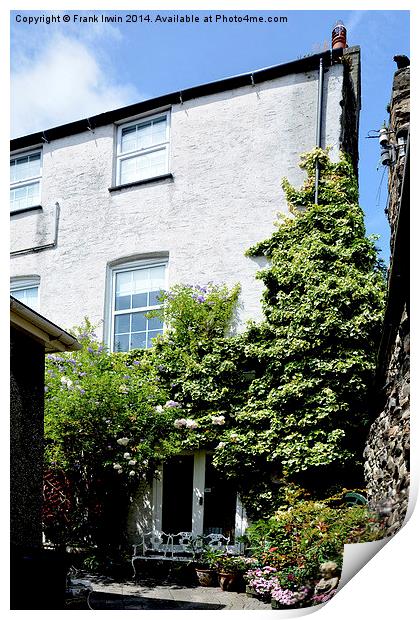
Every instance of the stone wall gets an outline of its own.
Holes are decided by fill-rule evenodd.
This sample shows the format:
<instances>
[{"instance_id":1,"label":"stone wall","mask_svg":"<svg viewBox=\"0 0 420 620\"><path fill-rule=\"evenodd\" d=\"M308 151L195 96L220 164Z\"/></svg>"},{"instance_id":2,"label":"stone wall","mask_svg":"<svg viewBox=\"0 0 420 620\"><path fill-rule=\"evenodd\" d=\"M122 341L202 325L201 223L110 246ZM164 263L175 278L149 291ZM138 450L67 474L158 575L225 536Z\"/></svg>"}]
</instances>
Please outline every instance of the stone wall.
<instances>
[{"instance_id":1,"label":"stone wall","mask_svg":"<svg viewBox=\"0 0 420 620\"><path fill-rule=\"evenodd\" d=\"M398 136L407 137L409 126L409 106L410 102L409 67L397 69L395 74L389 111L390 115L389 130L390 140L395 146L394 159L389 171L389 198L387 212L391 230L391 262L388 274L388 293L382 340L378 356L377 382L378 388L378 402L383 404L382 411L371 427L365 451L365 474L370 505L384 518L386 534L391 536L402 526L407 510L410 479L409 466L410 430L410 342L409 317L409 145L398 146Z\"/></svg>"},{"instance_id":2,"label":"stone wall","mask_svg":"<svg viewBox=\"0 0 420 620\"><path fill-rule=\"evenodd\" d=\"M390 105L389 132L390 140L394 145L396 149L395 156L395 164L390 169L388 182L389 198L387 213L391 229L391 252L393 252L394 246L394 239L397 228L397 219L399 211L399 198L401 194L401 187L405 163L405 149L398 149L398 135L405 137L409 129L410 115L410 66L396 70L394 77Z\"/></svg>"},{"instance_id":3,"label":"stone wall","mask_svg":"<svg viewBox=\"0 0 420 620\"><path fill-rule=\"evenodd\" d=\"M385 380L387 386L385 390L386 400L384 409L372 425L365 451L365 472L369 500L373 508L379 512L385 519L387 535L393 535L401 526L407 511L410 476L409 471L410 425L410 401L409 397L410 381L410 340L408 316L405 309L394 344Z\"/></svg>"}]
</instances>

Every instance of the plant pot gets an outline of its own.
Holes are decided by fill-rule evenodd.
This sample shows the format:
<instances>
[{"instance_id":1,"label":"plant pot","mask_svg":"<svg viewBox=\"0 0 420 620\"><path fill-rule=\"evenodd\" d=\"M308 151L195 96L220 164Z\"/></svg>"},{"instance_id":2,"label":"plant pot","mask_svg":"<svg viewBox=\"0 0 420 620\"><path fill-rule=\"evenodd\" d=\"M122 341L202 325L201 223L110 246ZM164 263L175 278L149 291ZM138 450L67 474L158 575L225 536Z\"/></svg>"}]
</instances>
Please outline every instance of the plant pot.
<instances>
[{"instance_id":1,"label":"plant pot","mask_svg":"<svg viewBox=\"0 0 420 620\"><path fill-rule=\"evenodd\" d=\"M214 570L210 569L202 568L196 568L195 569L199 585L206 587L210 587L214 585L215 579L216 574Z\"/></svg>"},{"instance_id":2,"label":"plant pot","mask_svg":"<svg viewBox=\"0 0 420 620\"><path fill-rule=\"evenodd\" d=\"M218 576L219 584L222 590L227 591L234 591L238 586L239 578L239 574L234 572L228 573L222 572L218 572Z\"/></svg>"}]
</instances>

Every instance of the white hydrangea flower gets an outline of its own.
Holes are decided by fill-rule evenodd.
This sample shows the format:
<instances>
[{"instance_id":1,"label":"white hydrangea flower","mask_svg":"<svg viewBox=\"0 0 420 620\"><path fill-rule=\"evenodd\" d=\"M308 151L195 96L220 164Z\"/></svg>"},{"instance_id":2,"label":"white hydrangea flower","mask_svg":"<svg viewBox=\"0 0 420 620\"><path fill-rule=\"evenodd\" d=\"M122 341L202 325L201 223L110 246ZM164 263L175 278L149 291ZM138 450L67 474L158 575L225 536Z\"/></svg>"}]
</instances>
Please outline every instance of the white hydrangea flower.
<instances>
[{"instance_id":1,"label":"white hydrangea flower","mask_svg":"<svg viewBox=\"0 0 420 620\"><path fill-rule=\"evenodd\" d=\"M113 465L113 469L118 470L122 469L121 465L117 463L114 463Z\"/></svg>"},{"instance_id":2,"label":"white hydrangea flower","mask_svg":"<svg viewBox=\"0 0 420 620\"><path fill-rule=\"evenodd\" d=\"M131 459L131 454L129 452L125 452L123 456L126 459Z\"/></svg>"},{"instance_id":3,"label":"white hydrangea flower","mask_svg":"<svg viewBox=\"0 0 420 620\"><path fill-rule=\"evenodd\" d=\"M130 470L129 475L130 476L135 476L136 474L137 473L133 470Z\"/></svg>"},{"instance_id":4,"label":"white hydrangea flower","mask_svg":"<svg viewBox=\"0 0 420 620\"><path fill-rule=\"evenodd\" d=\"M161 405L159 405L155 407L155 409L158 413L162 413L164 411L164 407Z\"/></svg>"},{"instance_id":5,"label":"white hydrangea flower","mask_svg":"<svg viewBox=\"0 0 420 620\"><path fill-rule=\"evenodd\" d=\"M221 416L211 416L212 424L217 425L224 425L225 423L225 416L223 415L219 415Z\"/></svg>"},{"instance_id":6,"label":"white hydrangea flower","mask_svg":"<svg viewBox=\"0 0 420 620\"><path fill-rule=\"evenodd\" d=\"M230 436L230 440L233 442L237 442L239 438L239 435L236 433L231 433Z\"/></svg>"},{"instance_id":7,"label":"white hydrangea flower","mask_svg":"<svg viewBox=\"0 0 420 620\"><path fill-rule=\"evenodd\" d=\"M182 418L174 421L174 426L177 428L181 428L186 426L187 422L188 421L184 418Z\"/></svg>"},{"instance_id":8,"label":"white hydrangea flower","mask_svg":"<svg viewBox=\"0 0 420 620\"><path fill-rule=\"evenodd\" d=\"M220 442L219 443L216 447L216 449L220 449L226 446L226 442L222 442L224 441Z\"/></svg>"},{"instance_id":9,"label":"white hydrangea flower","mask_svg":"<svg viewBox=\"0 0 420 620\"><path fill-rule=\"evenodd\" d=\"M196 421L191 419L187 419L185 424L186 428L190 429L192 430L197 428L198 426L197 422Z\"/></svg>"},{"instance_id":10,"label":"white hydrangea flower","mask_svg":"<svg viewBox=\"0 0 420 620\"><path fill-rule=\"evenodd\" d=\"M117 439L117 442L119 445L126 446L129 442L130 441L129 438L125 437Z\"/></svg>"},{"instance_id":11,"label":"white hydrangea flower","mask_svg":"<svg viewBox=\"0 0 420 620\"><path fill-rule=\"evenodd\" d=\"M134 459L130 459L132 460L129 460L128 464L131 466L137 465L136 464L136 460Z\"/></svg>"}]
</instances>

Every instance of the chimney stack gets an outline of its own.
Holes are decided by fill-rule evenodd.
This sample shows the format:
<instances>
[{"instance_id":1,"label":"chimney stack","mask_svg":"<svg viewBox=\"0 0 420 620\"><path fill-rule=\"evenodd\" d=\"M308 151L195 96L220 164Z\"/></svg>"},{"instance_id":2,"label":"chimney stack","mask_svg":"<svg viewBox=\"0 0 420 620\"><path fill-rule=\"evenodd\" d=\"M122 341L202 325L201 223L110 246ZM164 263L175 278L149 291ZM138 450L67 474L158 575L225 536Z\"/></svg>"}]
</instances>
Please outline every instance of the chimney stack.
<instances>
[{"instance_id":1,"label":"chimney stack","mask_svg":"<svg viewBox=\"0 0 420 620\"><path fill-rule=\"evenodd\" d=\"M342 21L338 20L332 31L332 49L343 49L347 48L347 37L346 39L347 32Z\"/></svg>"}]
</instances>

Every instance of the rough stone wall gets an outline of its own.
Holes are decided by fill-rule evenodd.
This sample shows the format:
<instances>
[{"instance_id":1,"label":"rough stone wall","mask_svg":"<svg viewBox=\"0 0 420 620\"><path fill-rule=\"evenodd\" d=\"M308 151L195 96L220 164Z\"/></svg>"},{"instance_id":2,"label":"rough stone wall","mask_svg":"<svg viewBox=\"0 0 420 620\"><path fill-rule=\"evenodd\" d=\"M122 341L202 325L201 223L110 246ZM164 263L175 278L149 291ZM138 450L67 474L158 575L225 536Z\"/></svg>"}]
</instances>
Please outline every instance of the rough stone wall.
<instances>
[{"instance_id":1,"label":"rough stone wall","mask_svg":"<svg viewBox=\"0 0 420 620\"><path fill-rule=\"evenodd\" d=\"M11 237L14 251L53 240L55 201L61 205L57 248L12 257L11 276L40 275L40 312L66 328L81 323L86 315L95 323L103 320L106 306L107 264L125 257L149 255L156 252L169 253L168 284L218 282L241 283L240 323L261 317L260 301L263 285L254 277L260 267L259 260L244 257L245 249L270 235L278 213L288 209L280 184L285 175L296 186L303 182L304 174L298 167L300 154L314 148L318 89L318 71L285 76L259 84L203 97L173 106L171 114L171 143L170 170L175 178L109 193L114 174L115 126L109 125L51 142L43 147L42 212L31 212L11 217ZM332 146L332 157L337 158L340 145L343 80L343 65L339 63L327 69L325 76L323 144Z\"/></svg>"},{"instance_id":2,"label":"rough stone wall","mask_svg":"<svg viewBox=\"0 0 420 620\"><path fill-rule=\"evenodd\" d=\"M399 206L399 198L401 194L401 186L405 162L405 152L403 149L399 150L397 146L397 137L398 133L405 130L408 131L410 119L410 66L397 70L394 77L390 104L389 133L391 142L395 145L396 151L396 156L395 165L391 167L388 181L389 199L387 210L388 219L390 223L391 231L391 252L393 252Z\"/></svg>"},{"instance_id":3,"label":"rough stone wall","mask_svg":"<svg viewBox=\"0 0 420 620\"><path fill-rule=\"evenodd\" d=\"M397 150L396 157L389 171L389 193L388 214L391 230L391 266L388 279L389 289L384 325L384 342L391 340L387 346L381 348L378 361L379 401L386 402L382 411L371 427L365 451L365 474L370 505L384 518L386 534L392 536L402 525L407 511L410 479L409 466L410 432L410 344L408 290L408 257L407 247L401 252L401 244L409 244L408 230L402 229L401 218L402 196L406 149ZM408 130L410 94L409 82L410 68L406 67L395 72L390 107L389 131L392 143L397 144L397 135L402 130ZM396 337L392 339L388 336L395 333Z\"/></svg>"},{"instance_id":4,"label":"rough stone wall","mask_svg":"<svg viewBox=\"0 0 420 620\"><path fill-rule=\"evenodd\" d=\"M372 507L385 518L386 535L392 535L401 527L407 510L410 478L409 467L410 432L410 400L409 396L410 384L410 344L409 321L405 310L394 343L386 377L386 405L371 427L365 452L365 474L369 499Z\"/></svg>"}]
</instances>

